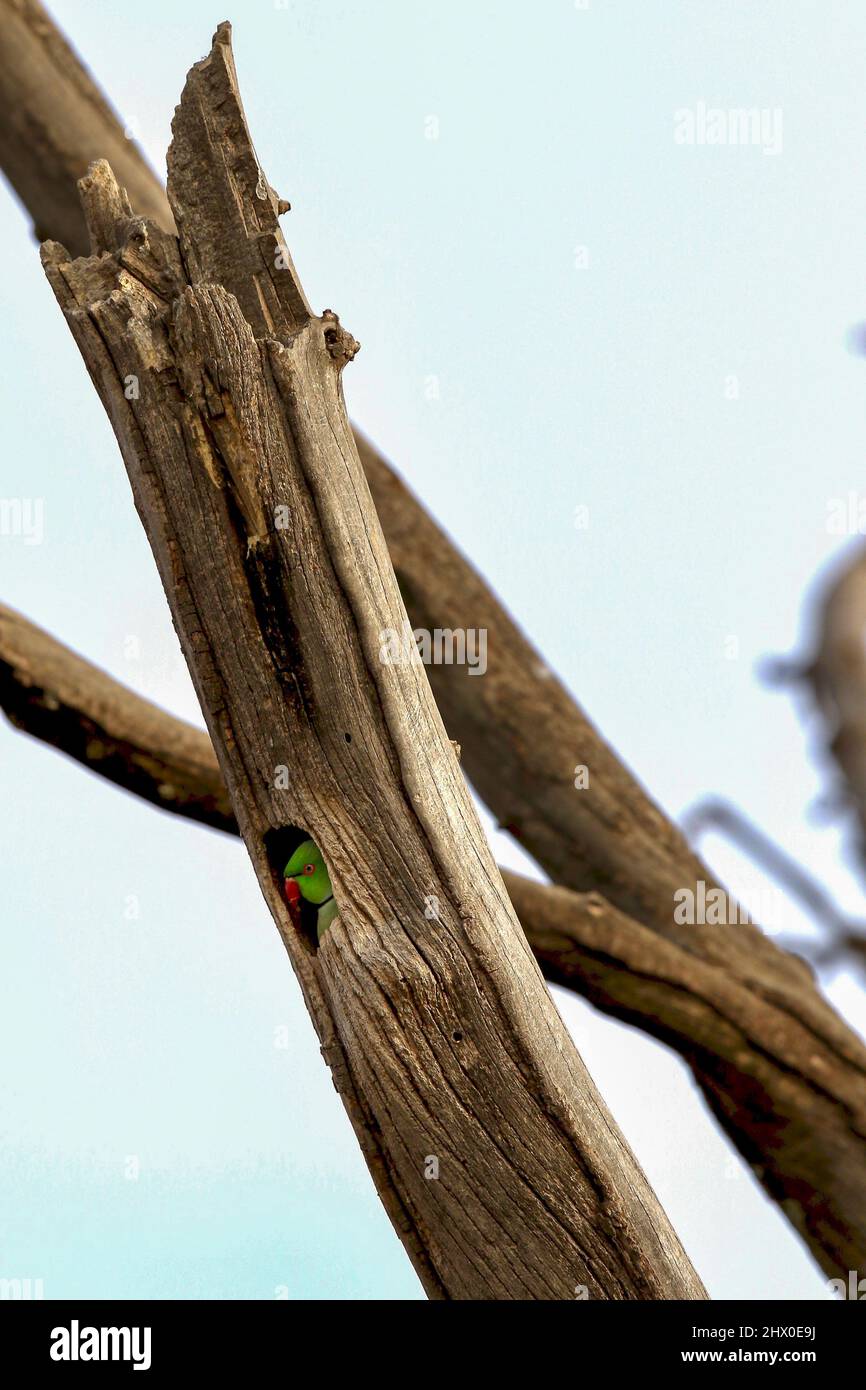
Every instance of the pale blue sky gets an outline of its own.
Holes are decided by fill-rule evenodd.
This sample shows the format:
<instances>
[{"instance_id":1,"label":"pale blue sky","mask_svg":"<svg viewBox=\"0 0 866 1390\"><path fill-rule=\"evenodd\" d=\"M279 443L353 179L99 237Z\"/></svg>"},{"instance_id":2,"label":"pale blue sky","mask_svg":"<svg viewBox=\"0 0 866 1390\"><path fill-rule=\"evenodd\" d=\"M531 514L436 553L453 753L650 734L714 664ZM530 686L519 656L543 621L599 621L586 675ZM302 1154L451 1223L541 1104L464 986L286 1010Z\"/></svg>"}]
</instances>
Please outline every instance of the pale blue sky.
<instances>
[{"instance_id":1,"label":"pale blue sky","mask_svg":"<svg viewBox=\"0 0 866 1390\"><path fill-rule=\"evenodd\" d=\"M864 362L845 352L846 329L864 314L863 264L866 8L849 3L612 0L406 5L394 0L183 5L56 0L52 10L162 174L172 112L189 65L204 54L218 20L232 18L241 85L259 156L273 186L294 205L284 225L312 304L336 309L363 349L344 377L351 412L480 567L609 739L673 816L706 792L728 795L815 871L851 910L866 911L835 832L806 821L820 783L793 708L755 680L755 662L796 644L805 591L841 544L826 528L827 501L863 487ZM0 979L0 1276L44 1278L46 1296L361 1297L418 1297L421 1290L379 1205L317 1048L290 969L241 848L127 798L2 725L0 831L5 845L3 963ZM0 197L4 321L5 438L3 496L44 498L45 543L0 537L1 597L134 687L188 719L198 712L112 434L43 276L21 211ZM822 1297L822 1277L715 1130L681 1065L659 1046L556 994L581 1051L715 1297ZM782 109L784 148L684 147L674 143L674 111L699 104ZM748 891L756 876L720 844L706 852L734 890ZM833 999L861 1029L866 1005L852 980L831 981ZM499 858L519 865L520 853L496 835Z\"/></svg>"}]
</instances>

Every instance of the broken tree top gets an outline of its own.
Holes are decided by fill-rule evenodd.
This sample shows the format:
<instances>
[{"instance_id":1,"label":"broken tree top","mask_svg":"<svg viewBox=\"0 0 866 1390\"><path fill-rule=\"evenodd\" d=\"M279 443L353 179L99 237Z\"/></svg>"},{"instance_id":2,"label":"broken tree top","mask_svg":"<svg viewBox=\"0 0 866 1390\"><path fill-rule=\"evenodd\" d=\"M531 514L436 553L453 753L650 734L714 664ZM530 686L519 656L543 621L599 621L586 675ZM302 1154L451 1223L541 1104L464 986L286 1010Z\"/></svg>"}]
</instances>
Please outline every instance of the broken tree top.
<instances>
[{"instance_id":1,"label":"broken tree top","mask_svg":"<svg viewBox=\"0 0 866 1390\"><path fill-rule=\"evenodd\" d=\"M167 157L167 190L191 282L215 281L235 294L257 338L293 332L313 317L277 219L287 205L272 189L258 161L243 110L231 46L231 26L226 21L217 28L210 54L191 69L172 123L172 138Z\"/></svg>"}]
</instances>

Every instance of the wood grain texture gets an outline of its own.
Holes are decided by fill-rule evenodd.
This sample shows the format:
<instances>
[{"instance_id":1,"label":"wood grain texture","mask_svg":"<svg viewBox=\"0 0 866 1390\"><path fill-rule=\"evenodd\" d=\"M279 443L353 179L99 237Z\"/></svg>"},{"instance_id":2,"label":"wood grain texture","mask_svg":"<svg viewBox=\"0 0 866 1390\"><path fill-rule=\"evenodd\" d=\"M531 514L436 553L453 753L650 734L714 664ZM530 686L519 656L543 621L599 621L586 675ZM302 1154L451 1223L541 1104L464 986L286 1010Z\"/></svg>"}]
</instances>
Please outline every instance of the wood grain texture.
<instances>
[{"instance_id":1,"label":"wood grain texture","mask_svg":"<svg viewBox=\"0 0 866 1390\"><path fill-rule=\"evenodd\" d=\"M311 313L276 221L279 203L258 165L240 105L227 25L222 25L209 56L191 70L173 125L168 190L180 243L130 212L105 164L94 166L81 191L95 256L75 261L57 244L42 248L46 271L114 426L241 831L383 1202L431 1296L568 1299L579 1284L600 1298L702 1297L703 1290L654 1196L594 1088L543 985L487 847L420 662L382 663L381 632L401 625L405 613L344 410L340 375L357 346L332 313ZM283 836L311 833L327 861L341 913L318 952L294 931L280 892Z\"/></svg>"}]
</instances>

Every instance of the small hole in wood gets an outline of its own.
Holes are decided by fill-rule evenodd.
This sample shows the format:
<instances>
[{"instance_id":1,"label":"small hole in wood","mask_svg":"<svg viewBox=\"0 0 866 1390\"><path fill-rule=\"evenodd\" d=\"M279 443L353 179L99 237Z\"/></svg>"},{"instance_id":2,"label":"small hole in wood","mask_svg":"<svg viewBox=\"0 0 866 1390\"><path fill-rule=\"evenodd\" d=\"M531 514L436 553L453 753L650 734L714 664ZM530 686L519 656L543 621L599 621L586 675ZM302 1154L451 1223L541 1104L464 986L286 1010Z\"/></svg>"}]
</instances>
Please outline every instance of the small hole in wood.
<instances>
[{"instance_id":1,"label":"small hole in wood","mask_svg":"<svg viewBox=\"0 0 866 1390\"><path fill-rule=\"evenodd\" d=\"M347 731L344 735L347 744L350 744L352 741L352 735Z\"/></svg>"},{"instance_id":2,"label":"small hole in wood","mask_svg":"<svg viewBox=\"0 0 866 1390\"><path fill-rule=\"evenodd\" d=\"M462 1040L463 1036L462 1032L458 1031L454 1031L452 1035L453 1040L458 1042Z\"/></svg>"}]
</instances>

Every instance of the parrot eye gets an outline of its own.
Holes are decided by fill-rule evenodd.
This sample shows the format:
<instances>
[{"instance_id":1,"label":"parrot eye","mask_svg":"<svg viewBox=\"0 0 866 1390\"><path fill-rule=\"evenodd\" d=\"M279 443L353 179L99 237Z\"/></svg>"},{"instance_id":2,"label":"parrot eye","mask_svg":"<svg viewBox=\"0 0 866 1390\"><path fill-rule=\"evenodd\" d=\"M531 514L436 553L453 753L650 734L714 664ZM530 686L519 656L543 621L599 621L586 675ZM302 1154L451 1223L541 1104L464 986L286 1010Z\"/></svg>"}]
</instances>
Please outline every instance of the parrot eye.
<instances>
[{"instance_id":1,"label":"parrot eye","mask_svg":"<svg viewBox=\"0 0 866 1390\"><path fill-rule=\"evenodd\" d=\"M303 871L304 875L309 876L313 875L315 871L314 865L310 863L304 864Z\"/></svg>"}]
</instances>

